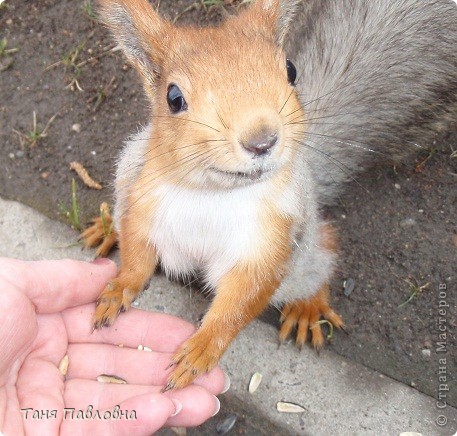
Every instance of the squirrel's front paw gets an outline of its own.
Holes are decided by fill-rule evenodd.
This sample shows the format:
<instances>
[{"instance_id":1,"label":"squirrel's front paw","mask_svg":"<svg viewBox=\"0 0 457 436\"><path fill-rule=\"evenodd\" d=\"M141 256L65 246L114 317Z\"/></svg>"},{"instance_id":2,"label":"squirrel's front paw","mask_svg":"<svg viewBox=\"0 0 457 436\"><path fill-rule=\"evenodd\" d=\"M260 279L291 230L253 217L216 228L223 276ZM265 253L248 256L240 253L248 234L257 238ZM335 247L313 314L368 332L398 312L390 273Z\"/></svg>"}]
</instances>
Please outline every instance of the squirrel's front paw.
<instances>
[{"instance_id":1,"label":"squirrel's front paw","mask_svg":"<svg viewBox=\"0 0 457 436\"><path fill-rule=\"evenodd\" d=\"M80 238L82 241L85 248L91 247L96 249L96 257L106 257L118 240L118 235L114 228L113 220L110 214L108 205L106 203L102 203L100 207L100 216L93 219L91 225L81 233Z\"/></svg>"},{"instance_id":2,"label":"squirrel's front paw","mask_svg":"<svg viewBox=\"0 0 457 436\"><path fill-rule=\"evenodd\" d=\"M191 383L199 375L211 371L217 365L219 360L223 353L225 348L217 347L216 341L209 332L201 329L185 342L175 354L172 359L172 365L175 364L175 368L169 377L168 382L164 390L176 389L183 388Z\"/></svg>"},{"instance_id":3,"label":"squirrel's front paw","mask_svg":"<svg viewBox=\"0 0 457 436\"><path fill-rule=\"evenodd\" d=\"M302 347L306 341L308 334L308 328L311 332L311 342L314 348L318 351L321 349L325 341L319 321L321 316L334 327L344 329L344 324L340 316L335 313L330 307L328 301L329 290L328 285L324 285L314 296L308 299L298 300L285 304L282 310L280 319L281 325L279 333L279 338L282 343L289 335L296 326L297 328L296 344L298 348Z\"/></svg>"},{"instance_id":4,"label":"squirrel's front paw","mask_svg":"<svg viewBox=\"0 0 457 436\"><path fill-rule=\"evenodd\" d=\"M120 313L129 309L138 292L133 291L126 286L120 279L114 279L108 283L98 298L96 304L96 309L93 318L93 325L94 329L99 329L99 328L112 325L112 324Z\"/></svg>"}]
</instances>

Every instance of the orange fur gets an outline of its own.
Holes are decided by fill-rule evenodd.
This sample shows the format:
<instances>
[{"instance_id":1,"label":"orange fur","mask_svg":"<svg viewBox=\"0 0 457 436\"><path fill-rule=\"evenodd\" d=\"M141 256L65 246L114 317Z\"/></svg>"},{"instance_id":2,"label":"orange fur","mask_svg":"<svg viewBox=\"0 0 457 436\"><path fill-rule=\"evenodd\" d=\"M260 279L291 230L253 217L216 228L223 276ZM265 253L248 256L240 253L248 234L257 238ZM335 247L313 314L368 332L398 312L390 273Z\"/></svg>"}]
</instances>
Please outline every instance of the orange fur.
<instances>
[{"instance_id":1,"label":"orange fur","mask_svg":"<svg viewBox=\"0 0 457 436\"><path fill-rule=\"evenodd\" d=\"M268 211L263 215L263 225L266 231L263 245L259 249L258 257L241 263L236 266L220 280L214 300L203 320L201 327L193 336L184 343L173 357L176 367L170 376L166 389L175 388L181 388L192 382L198 375L210 370L216 365L228 346L239 332L267 307L285 272L285 267L291 252L290 242L287 236L291 225L290 219ZM273 240L274 244L270 245Z\"/></svg>"},{"instance_id":2,"label":"orange fur","mask_svg":"<svg viewBox=\"0 0 457 436\"><path fill-rule=\"evenodd\" d=\"M318 351L321 349L325 341L319 321L321 316L337 328L344 328L344 323L339 315L336 314L330 307L328 302L329 296L329 288L327 283L312 298L305 300L299 300L286 304L282 310L280 321L282 323L279 334L280 343L282 342L291 334L293 329L297 326L296 344L298 348L302 348L308 336L308 328L311 332L311 342L314 348Z\"/></svg>"},{"instance_id":3,"label":"orange fur","mask_svg":"<svg viewBox=\"0 0 457 436\"><path fill-rule=\"evenodd\" d=\"M333 226L327 223L321 227L320 232L320 245L328 251L337 252L339 247L338 246L338 239L335 230Z\"/></svg>"},{"instance_id":4,"label":"orange fur","mask_svg":"<svg viewBox=\"0 0 457 436\"><path fill-rule=\"evenodd\" d=\"M111 230L109 234L107 234L102 220L99 216L92 220L92 225L85 230L81 235L81 239L83 242L84 248L90 248L88 247L96 248L95 257L106 257L118 240L118 236L116 230ZM108 226L112 223L111 215L106 215L106 222Z\"/></svg>"},{"instance_id":5,"label":"orange fur","mask_svg":"<svg viewBox=\"0 0 457 436\"><path fill-rule=\"evenodd\" d=\"M151 216L154 206L154 202L146 202L144 194L145 188L143 184L132 192L130 199L129 213L121 218L120 227L119 242L121 261L121 267L117 277L108 283L98 298L96 310L93 319L94 328L98 328L111 325L120 313L128 309L154 271L157 265L156 249L148 243L147 229L144 224L144 217Z\"/></svg>"}]
</instances>

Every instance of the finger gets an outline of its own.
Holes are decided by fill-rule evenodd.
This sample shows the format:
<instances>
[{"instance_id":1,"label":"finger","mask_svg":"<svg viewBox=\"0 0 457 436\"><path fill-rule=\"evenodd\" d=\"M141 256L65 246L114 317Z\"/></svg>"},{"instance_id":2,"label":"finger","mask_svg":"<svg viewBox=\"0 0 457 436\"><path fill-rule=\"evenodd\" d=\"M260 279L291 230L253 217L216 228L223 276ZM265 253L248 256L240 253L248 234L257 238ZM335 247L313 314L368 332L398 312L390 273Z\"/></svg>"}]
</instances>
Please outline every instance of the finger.
<instances>
[{"instance_id":1,"label":"finger","mask_svg":"<svg viewBox=\"0 0 457 436\"><path fill-rule=\"evenodd\" d=\"M116 345L121 344L135 349L140 345L146 346L156 351L165 352L174 352L180 344L194 332L195 328L189 323L179 318L165 314L148 312L136 309L130 309L126 312L121 314L113 326L92 331L92 318L95 306L91 304L64 311L63 316L69 336L69 343L107 343Z\"/></svg>"},{"instance_id":2,"label":"finger","mask_svg":"<svg viewBox=\"0 0 457 436\"><path fill-rule=\"evenodd\" d=\"M67 342L62 320L58 314L44 315L37 317L38 329L38 334L32 346L32 350L23 363L19 371L16 384L16 389L20 407L23 411L25 434L58 434L60 419L61 421L64 405L62 395L64 384L63 376L58 369L58 364L66 349ZM38 412L38 416L33 415Z\"/></svg>"},{"instance_id":3,"label":"finger","mask_svg":"<svg viewBox=\"0 0 457 436\"><path fill-rule=\"evenodd\" d=\"M132 348L101 344L73 344L68 347L69 364L66 380L77 378L81 379L94 380L101 374L114 375L123 379L129 384L140 385L146 385L165 386L168 378L173 369L170 365L172 353L164 353L153 351L142 351ZM226 381L223 371L217 366L209 373L197 378L193 383L203 387L213 394L218 395L226 388Z\"/></svg>"},{"instance_id":4,"label":"finger","mask_svg":"<svg viewBox=\"0 0 457 436\"><path fill-rule=\"evenodd\" d=\"M65 404L76 409L84 410L90 405L97 410L101 410L111 408L130 399L148 394L156 394L177 402L182 404L182 408L176 416L172 417L167 416L167 425L192 426L199 425L219 410L219 401L210 393L205 389L199 386L191 385L181 390L169 391L165 393L160 392L161 386L128 385L106 384L85 380L77 379L73 379L66 382L65 393ZM139 420L145 418L138 415Z\"/></svg>"},{"instance_id":5,"label":"finger","mask_svg":"<svg viewBox=\"0 0 457 436\"><path fill-rule=\"evenodd\" d=\"M3 281L0 281L0 301L2 324L0 330L0 374L7 374L13 362L29 350L31 344L35 338L37 327L34 307L25 295L13 286L11 286ZM0 379L0 384L4 381Z\"/></svg>"},{"instance_id":6,"label":"finger","mask_svg":"<svg viewBox=\"0 0 457 436\"><path fill-rule=\"evenodd\" d=\"M61 434L106 434L115 436L130 434L142 436L150 435L160 429L171 415L175 413L177 409L177 405L170 399L160 394L146 394L127 399L119 404L119 408L115 407L99 411L99 415L94 411L85 409L86 419L76 419L77 411L67 410L66 418L63 422L61 428Z\"/></svg>"},{"instance_id":7,"label":"finger","mask_svg":"<svg viewBox=\"0 0 457 436\"><path fill-rule=\"evenodd\" d=\"M184 389L173 391L169 391L165 394L171 395L173 399L179 401L183 406L182 410L176 415L169 418L166 423L166 426L174 426L181 427L198 426L219 412L220 408L220 402L218 398L199 386L191 385Z\"/></svg>"},{"instance_id":8,"label":"finger","mask_svg":"<svg viewBox=\"0 0 457 436\"><path fill-rule=\"evenodd\" d=\"M0 274L11 283L16 285L34 303L37 313L55 313L70 307L94 301L107 282L116 275L117 268L113 262L107 259L102 259L91 263L73 260L33 261L29 262L11 259L0 258Z\"/></svg>"}]
</instances>

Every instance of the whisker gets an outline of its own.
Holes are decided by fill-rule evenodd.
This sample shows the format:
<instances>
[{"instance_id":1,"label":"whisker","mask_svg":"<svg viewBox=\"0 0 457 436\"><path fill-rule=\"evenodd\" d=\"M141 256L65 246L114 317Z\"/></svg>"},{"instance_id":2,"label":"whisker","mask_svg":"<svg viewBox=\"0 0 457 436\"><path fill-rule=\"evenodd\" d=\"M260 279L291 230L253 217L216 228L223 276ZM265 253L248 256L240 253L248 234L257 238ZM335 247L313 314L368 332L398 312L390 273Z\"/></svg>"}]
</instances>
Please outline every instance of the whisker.
<instances>
[{"instance_id":1,"label":"whisker","mask_svg":"<svg viewBox=\"0 0 457 436\"><path fill-rule=\"evenodd\" d=\"M297 86L304 73L304 70L303 70L298 77L295 83L292 87L291 91L288 96L286 100L282 106L279 112L280 115L282 112L282 111L287 104L287 103L294 92L298 92L296 90L296 86ZM298 93L297 94L298 96Z\"/></svg>"},{"instance_id":2,"label":"whisker","mask_svg":"<svg viewBox=\"0 0 457 436\"><path fill-rule=\"evenodd\" d=\"M313 165L318 165L319 170L324 171L328 177L329 176L332 179L335 185L337 185L337 182L330 171L323 165L313 162ZM309 168L313 168L309 161L305 158L305 157L303 153L305 152L301 148L289 147L291 146L287 147L302 154L302 157L304 161L305 161ZM345 204L342 198L338 192L337 191L336 195L340 204L344 206ZM288 138L291 140L296 142L298 141L293 138ZM300 141L300 145L308 145L301 142Z\"/></svg>"},{"instance_id":3,"label":"whisker","mask_svg":"<svg viewBox=\"0 0 457 436\"><path fill-rule=\"evenodd\" d=\"M225 129L229 129L228 125L225 122L217 109L217 106L216 108L216 113L221 123L224 127Z\"/></svg>"},{"instance_id":4,"label":"whisker","mask_svg":"<svg viewBox=\"0 0 457 436\"><path fill-rule=\"evenodd\" d=\"M298 108L288 114L284 116L286 119L295 113L301 110L302 110L302 106L300 105L299 104Z\"/></svg>"},{"instance_id":5,"label":"whisker","mask_svg":"<svg viewBox=\"0 0 457 436\"><path fill-rule=\"evenodd\" d=\"M190 182L184 185L182 183L185 178L194 171L198 168L194 166L195 167L192 167L180 177L181 178L174 183L174 187L172 191L168 197L168 204L170 205L174 202L178 195L179 191L179 189L185 187L190 186ZM200 166L204 166L206 161L214 156L213 155L213 154L208 153L204 153L200 156L204 156L206 154L210 154L206 157L204 157L204 159L200 162ZM176 193L172 198L173 191L177 192ZM208 151L210 151L211 152L215 150L214 149Z\"/></svg>"},{"instance_id":6,"label":"whisker","mask_svg":"<svg viewBox=\"0 0 457 436\"><path fill-rule=\"evenodd\" d=\"M157 177L151 180L148 180L148 183L154 182L163 175L170 171L170 166L172 170L174 166L175 168L182 164L187 162L187 161L199 156L201 154L205 154L213 149L208 149L204 150L198 150L183 157L166 165L165 165L158 169L154 170L154 174ZM135 182L143 181L145 179L150 176L151 173L146 173L138 178ZM163 172L161 171L166 170ZM158 174L156 173L161 172Z\"/></svg>"},{"instance_id":7,"label":"whisker","mask_svg":"<svg viewBox=\"0 0 457 436\"><path fill-rule=\"evenodd\" d=\"M214 151L213 149L208 149L210 150L198 151L195 153L188 155L182 159L178 160L171 165L163 166L159 171L172 166L172 169L161 173L162 174L151 173L147 173L136 180L135 183L141 181L149 185L154 183L157 179L161 178L168 173L171 176L177 175L172 171L175 169L182 169L180 165L183 163L187 165L192 162L196 159ZM120 218L121 218L138 202L143 199L144 196L151 192L146 192L141 195L131 204L126 209L122 214ZM133 193L129 193L129 196L133 195ZM149 179L152 175L153 179ZM193 171L196 168L192 168Z\"/></svg>"},{"instance_id":8,"label":"whisker","mask_svg":"<svg viewBox=\"0 0 457 436\"><path fill-rule=\"evenodd\" d=\"M330 135L320 134L313 132L306 132L304 136L316 136L325 138L330 139L336 143L350 146L357 150L370 152L376 154L387 157L390 157L390 155L371 148L369 148L368 144L362 143L356 140L349 140L345 138L334 137Z\"/></svg>"},{"instance_id":9,"label":"whisker","mask_svg":"<svg viewBox=\"0 0 457 436\"><path fill-rule=\"evenodd\" d=\"M190 122L204 126L219 133L221 133L219 130L209 125L202 122L190 119L174 116L165 116L155 115L154 118L159 118L176 119L184 121Z\"/></svg>"},{"instance_id":10,"label":"whisker","mask_svg":"<svg viewBox=\"0 0 457 436\"><path fill-rule=\"evenodd\" d=\"M346 165L339 161L329 154L317 148L310 145L306 142L300 142L299 140L292 138L293 141L301 145L302 144L314 151L324 156L328 161L332 163L338 168L349 178L359 185L359 186L368 193L370 192L367 189L359 183L357 179L351 174L351 169ZM299 152L303 152L303 150L297 149L289 146L285 146L290 148Z\"/></svg>"},{"instance_id":11,"label":"whisker","mask_svg":"<svg viewBox=\"0 0 457 436\"><path fill-rule=\"evenodd\" d=\"M161 143L154 147L150 148L144 153L142 154L141 158L143 159L143 163L151 162L155 159L170 153L184 149L200 145L211 142L221 142L226 140L224 139L209 139L197 143L185 145L172 149L166 151L158 155L155 155L151 157L148 157L151 153L162 145ZM134 163L127 167L126 172L135 171L139 166Z\"/></svg>"},{"instance_id":12,"label":"whisker","mask_svg":"<svg viewBox=\"0 0 457 436\"><path fill-rule=\"evenodd\" d=\"M308 106L313 103L327 96L343 89L347 87L352 85L352 83L349 83L340 87L330 91L312 100L307 101L303 102L302 106L304 107ZM304 93L302 93L297 95L301 97L304 96Z\"/></svg>"}]
</instances>

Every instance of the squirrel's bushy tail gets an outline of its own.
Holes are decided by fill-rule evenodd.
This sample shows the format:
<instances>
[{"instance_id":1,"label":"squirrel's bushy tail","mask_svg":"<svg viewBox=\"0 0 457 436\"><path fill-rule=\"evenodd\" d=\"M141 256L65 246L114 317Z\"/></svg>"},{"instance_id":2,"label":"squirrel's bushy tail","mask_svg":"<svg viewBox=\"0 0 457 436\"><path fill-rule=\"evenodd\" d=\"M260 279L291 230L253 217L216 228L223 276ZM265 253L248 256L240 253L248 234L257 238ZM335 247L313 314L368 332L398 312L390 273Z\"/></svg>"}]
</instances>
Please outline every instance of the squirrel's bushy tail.
<instances>
[{"instance_id":1,"label":"squirrel's bushy tail","mask_svg":"<svg viewBox=\"0 0 457 436\"><path fill-rule=\"evenodd\" d=\"M427 150L440 132L456 129L457 123L457 7L452 0L381 0L373 2L354 0L331 2L311 0L304 3L289 33L288 52L297 66L298 74L297 87L306 112L305 119L307 130L303 154L315 173L320 202L331 202L341 185L359 171L375 164L397 161L416 151Z\"/></svg>"}]
</instances>

